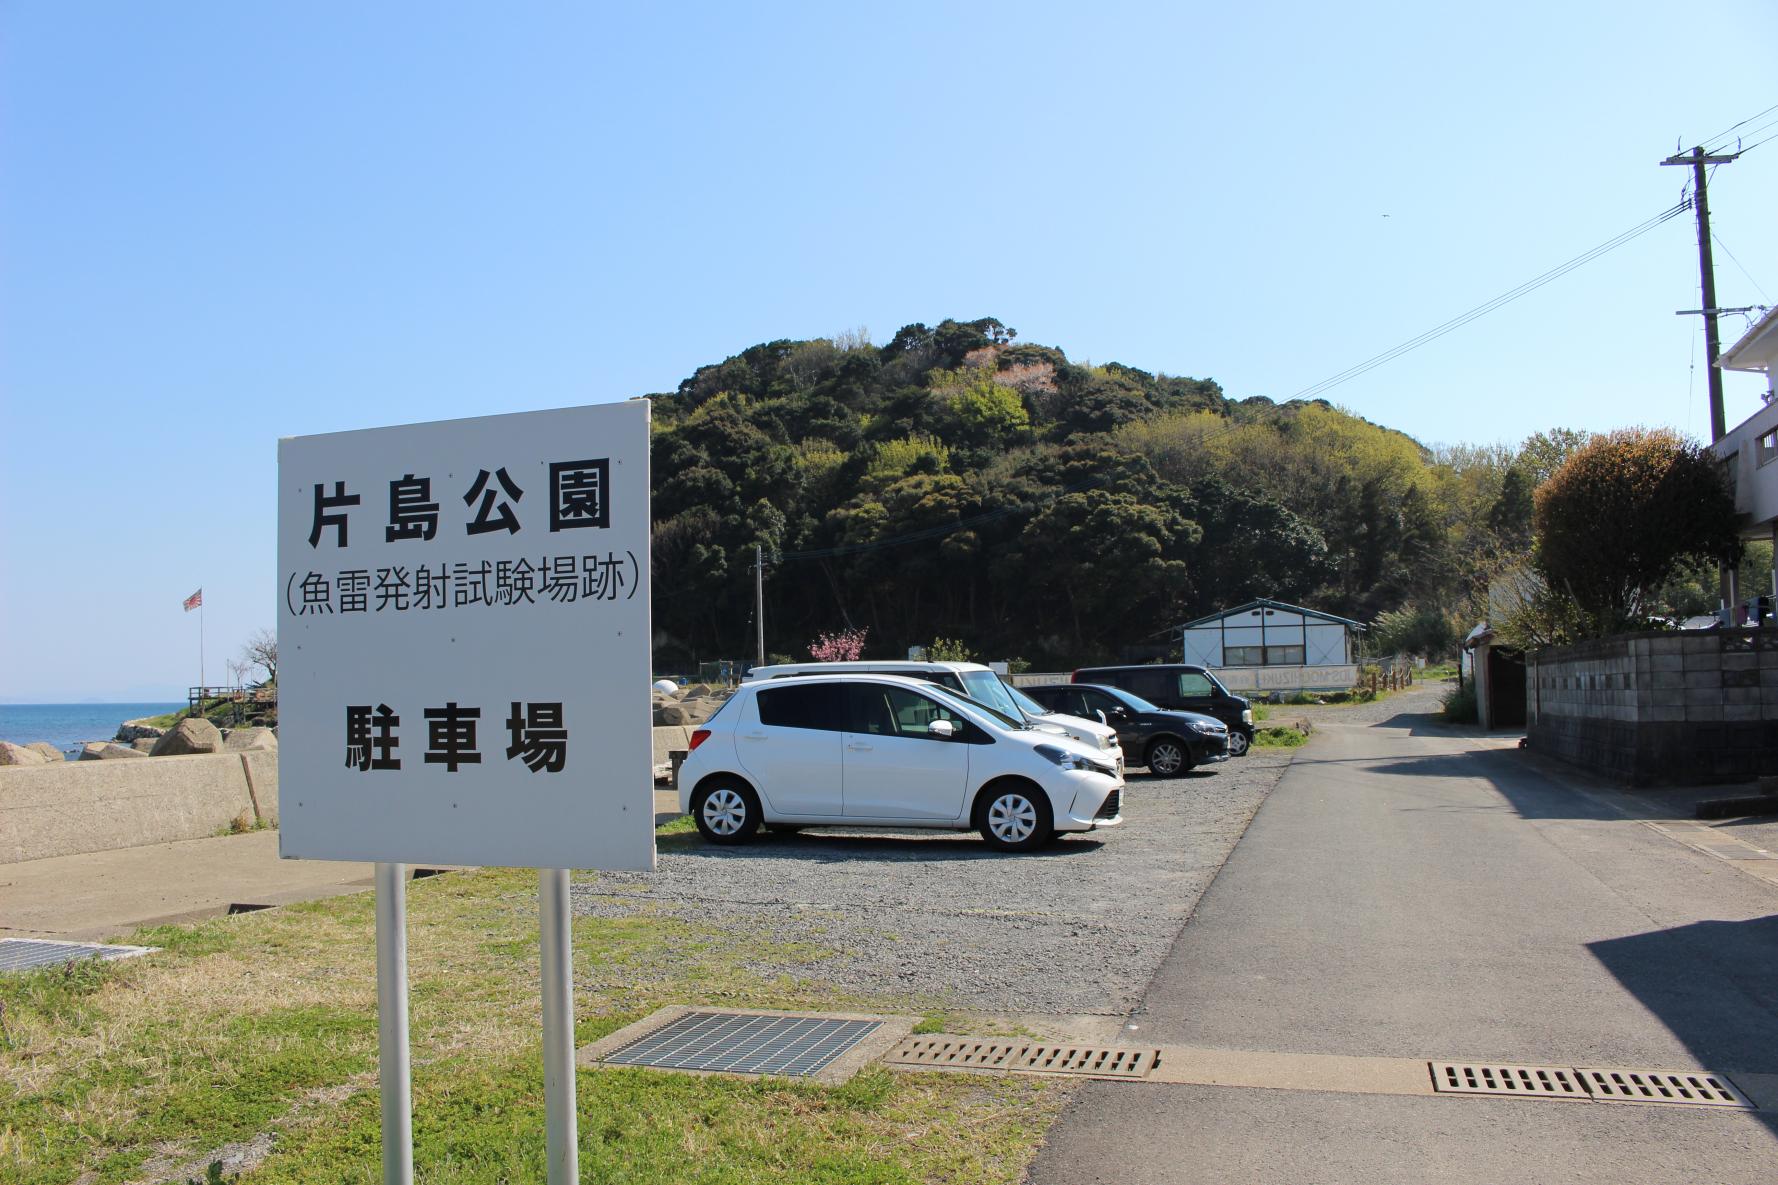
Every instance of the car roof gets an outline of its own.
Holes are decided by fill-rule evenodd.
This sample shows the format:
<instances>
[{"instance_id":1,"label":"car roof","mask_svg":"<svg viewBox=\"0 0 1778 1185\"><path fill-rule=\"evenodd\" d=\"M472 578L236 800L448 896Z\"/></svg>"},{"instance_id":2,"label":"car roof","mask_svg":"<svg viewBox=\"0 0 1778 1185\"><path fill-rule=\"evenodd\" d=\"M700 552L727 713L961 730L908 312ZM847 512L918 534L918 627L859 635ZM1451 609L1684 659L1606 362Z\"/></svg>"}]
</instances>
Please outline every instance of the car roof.
<instances>
[{"instance_id":1,"label":"car roof","mask_svg":"<svg viewBox=\"0 0 1778 1185\"><path fill-rule=\"evenodd\" d=\"M1090 689L1126 695L1135 694L1113 685L1088 683L1070 683L1068 684L1048 684L1022 690ZM1182 709L1161 708L1157 705L1152 714L1202 719L1220 723L1216 717L1205 713Z\"/></svg>"},{"instance_id":2,"label":"car roof","mask_svg":"<svg viewBox=\"0 0 1778 1185\"><path fill-rule=\"evenodd\" d=\"M893 674L905 671L945 671L955 673L982 671L992 672L991 668L981 663L928 660L844 660L846 661L773 664L753 668L745 677L745 682L795 675L818 674L867 673Z\"/></svg>"},{"instance_id":3,"label":"car roof","mask_svg":"<svg viewBox=\"0 0 1778 1185\"><path fill-rule=\"evenodd\" d=\"M799 683L806 683L812 680L828 680L847 683L860 682L883 682L912 689L929 691L937 690L953 698L967 699L941 684L925 679L893 673L858 670L854 671L814 672L796 677ZM778 685L771 679L744 681L735 691L775 689Z\"/></svg>"}]
</instances>

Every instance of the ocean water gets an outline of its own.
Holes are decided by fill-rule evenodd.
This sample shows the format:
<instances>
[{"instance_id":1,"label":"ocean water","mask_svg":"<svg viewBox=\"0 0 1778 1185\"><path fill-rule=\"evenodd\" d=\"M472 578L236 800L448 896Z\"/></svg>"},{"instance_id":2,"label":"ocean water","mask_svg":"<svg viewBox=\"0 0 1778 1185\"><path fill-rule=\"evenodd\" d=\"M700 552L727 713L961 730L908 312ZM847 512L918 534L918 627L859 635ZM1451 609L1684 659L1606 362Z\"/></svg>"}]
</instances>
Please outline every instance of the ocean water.
<instances>
[{"instance_id":1,"label":"ocean water","mask_svg":"<svg viewBox=\"0 0 1778 1185\"><path fill-rule=\"evenodd\" d=\"M44 740L65 751L76 750L86 741L112 740L123 721L168 713L187 707L182 703L96 703L92 704L0 704L0 740L23 744Z\"/></svg>"}]
</instances>

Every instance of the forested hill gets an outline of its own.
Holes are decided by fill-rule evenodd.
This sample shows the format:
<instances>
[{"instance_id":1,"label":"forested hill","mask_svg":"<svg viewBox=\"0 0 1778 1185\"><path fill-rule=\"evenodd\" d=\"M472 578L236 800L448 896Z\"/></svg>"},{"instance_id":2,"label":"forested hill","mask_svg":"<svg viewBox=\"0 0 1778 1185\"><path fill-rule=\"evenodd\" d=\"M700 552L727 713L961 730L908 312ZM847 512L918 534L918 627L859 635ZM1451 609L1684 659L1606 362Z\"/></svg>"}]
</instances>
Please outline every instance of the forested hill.
<instances>
[{"instance_id":1,"label":"forested hill","mask_svg":"<svg viewBox=\"0 0 1778 1185\"><path fill-rule=\"evenodd\" d=\"M956 638L977 654L1062 665L1164 644L1178 622L1262 595L1364 619L1408 605L1447 610L1464 593L1465 555L1523 545L1538 471L1536 450L1457 450L1438 458L1411 439L1317 401L1279 405L1262 398L1231 401L1214 381L1153 374L1121 364L1076 365L1057 347L1025 343L995 319L907 326L881 347L858 335L763 344L698 372L653 404L654 615L658 663L753 655L753 546L765 547L767 650L802 658L817 632L868 626L868 655L901 656L909 645Z\"/></svg>"}]
</instances>

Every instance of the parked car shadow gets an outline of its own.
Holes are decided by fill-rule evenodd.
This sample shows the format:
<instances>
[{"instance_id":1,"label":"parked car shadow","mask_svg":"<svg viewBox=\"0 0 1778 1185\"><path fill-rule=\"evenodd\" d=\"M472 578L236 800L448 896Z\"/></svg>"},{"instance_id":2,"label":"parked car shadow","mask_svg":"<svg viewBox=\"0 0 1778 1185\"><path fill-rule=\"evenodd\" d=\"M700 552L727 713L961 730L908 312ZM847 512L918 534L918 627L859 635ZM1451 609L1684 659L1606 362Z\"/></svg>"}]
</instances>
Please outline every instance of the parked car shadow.
<instances>
[{"instance_id":1,"label":"parked car shadow","mask_svg":"<svg viewBox=\"0 0 1778 1185\"><path fill-rule=\"evenodd\" d=\"M657 850L722 858L744 859L765 856L821 863L841 863L860 860L946 861L1055 859L1088 855L1105 846L1105 839L1093 833L1072 834L1029 853L1008 853L992 849L974 833L940 831L904 832L874 832L810 827L806 829L763 831L746 843L732 846L712 844L693 832L657 837Z\"/></svg>"},{"instance_id":2,"label":"parked car shadow","mask_svg":"<svg viewBox=\"0 0 1778 1185\"><path fill-rule=\"evenodd\" d=\"M1188 783L1213 778L1226 763L1207 768L1197 768L1180 774L1169 776L1161 776L1148 771L1145 767L1135 767L1135 769L1126 769L1126 781L1163 786L1172 783Z\"/></svg>"},{"instance_id":3,"label":"parked car shadow","mask_svg":"<svg viewBox=\"0 0 1778 1185\"><path fill-rule=\"evenodd\" d=\"M1590 943L1588 949L1614 977L1688 1047L1700 1066L1734 1077L1736 1073L1778 1074L1778 981L1770 973L1778 964L1778 914L1740 921L1706 920L1672 928ZM1778 1134L1778 1112L1753 1112L1769 1129Z\"/></svg>"}]
</instances>

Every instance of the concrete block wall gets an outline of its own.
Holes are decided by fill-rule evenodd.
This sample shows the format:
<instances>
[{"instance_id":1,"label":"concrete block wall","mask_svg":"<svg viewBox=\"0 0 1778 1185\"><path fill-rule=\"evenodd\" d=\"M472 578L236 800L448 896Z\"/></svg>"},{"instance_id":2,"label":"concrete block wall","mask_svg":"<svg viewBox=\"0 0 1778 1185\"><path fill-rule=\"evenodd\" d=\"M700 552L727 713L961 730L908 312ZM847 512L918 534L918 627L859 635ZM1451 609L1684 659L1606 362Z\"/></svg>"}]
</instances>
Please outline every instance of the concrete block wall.
<instances>
[{"instance_id":1,"label":"concrete block wall","mask_svg":"<svg viewBox=\"0 0 1778 1185\"><path fill-rule=\"evenodd\" d=\"M1536 652L1527 661L1527 731L1533 747L1639 784L1740 780L1778 772L1778 628L1635 634Z\"/></svg>"},{"instance_id":2,"label":"concrete block wall","mask_svg":"<svg viewBox=\"0 0 1778 1185\"><path fill-rule=\"evenodd\" d=\"M240 815L274 824L278 816L278 773L276 752L257 751L119 761L69 762L59 766L0 767L0 864L63 855L206 837L225 829Z\"/></svg>"}]
</instances>

